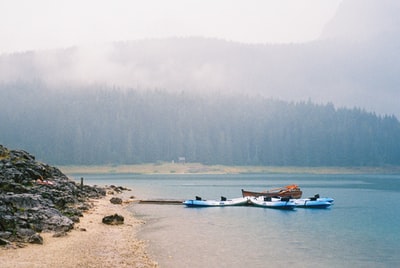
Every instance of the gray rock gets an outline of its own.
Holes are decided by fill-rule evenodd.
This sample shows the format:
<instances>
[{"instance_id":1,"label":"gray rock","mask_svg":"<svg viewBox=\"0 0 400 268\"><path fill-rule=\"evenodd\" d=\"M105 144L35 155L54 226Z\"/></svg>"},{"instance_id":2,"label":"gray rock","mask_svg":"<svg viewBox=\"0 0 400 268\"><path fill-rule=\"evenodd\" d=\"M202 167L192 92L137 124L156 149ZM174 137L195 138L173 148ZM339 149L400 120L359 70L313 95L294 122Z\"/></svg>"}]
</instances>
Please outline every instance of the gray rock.
<instances>
[{"instance_id":1,"label":"gray rock","mask_svg":"<svg viewBox=\"0 0 400 268\"><path fill-rule=\"evenodd\" d=\"M10 150L1 145L0 147L0 238L12 241L18 243L41 243L41 237L37 235L37 232L47 231L58 232L66 232L73 229L74 222L79 222L79 217L83 216L82 212L90 208L89 198L100 198L104 196L107 191L103 188L84 185L84 188L71 180L58 169L49 165L35 161L35 157L25 151L19 150Z\"/></svg>"},{"instance_id":2,"label":"gray rock","mask_svg":"<svg viewBox=\"0 0 400 268\"><path fill-rule=\"evenodd\" d=\"M120 215L116 214L112 215L103 217L102 222L105 224L112 225L116 225L123 224L124 222L124 217Z\"/></svg>"},{"instance_id":3,"label":"gray rock","mask_svg":"<svg viewBox=\"0 0 400 268\"><path fill-rule=\"evenodd\" d=\"M43 244L43 239L39 234L35 234L31 236L28 239L28 243L37 244Z\"/></svg>"},{"instance_id":4,"label":"gray rock","mask_svg":"<svg viewBox=\"0 0 400 268\"><path fill-rule=\"evenodd\" d=\"M114 204L122 204L122 199L117 197L112 197L110 200L111 203Z\"/></svg>"},{"instance_id":5,"label":"gray rock","mask_svg":"<svg viewBox=\"0 0 400 268\"><path fill-rule=\"evenodd\" d=\"M0 246L4 246L12 244L11 243L11 242L3 238L0 238Z\"/></svg>"}]
</instances>

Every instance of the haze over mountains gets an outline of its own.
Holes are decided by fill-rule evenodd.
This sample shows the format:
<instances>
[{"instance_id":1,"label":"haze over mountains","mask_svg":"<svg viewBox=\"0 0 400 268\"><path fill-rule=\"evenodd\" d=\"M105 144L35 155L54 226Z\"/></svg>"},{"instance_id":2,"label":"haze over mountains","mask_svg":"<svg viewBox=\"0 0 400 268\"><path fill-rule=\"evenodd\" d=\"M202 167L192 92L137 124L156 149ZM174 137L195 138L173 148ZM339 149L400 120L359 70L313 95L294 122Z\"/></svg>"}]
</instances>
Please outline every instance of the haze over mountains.
<instances>
[{"instance_id":1,"label":"haze over mountains","mask_svg":"<svg viewBox=\"0 0 400 268\"><path fill-rule=\"evenodd\" d=\"M197 37L185 38L154 39L113 43L97 47L73 47L68 49L37 51L4 55L0 56L0 81L4 83L12 83L16 81L37 81L44 84L49 88L60 89L78 88L83 85L104 85L122 88L160 89L165 91L192 92L239 93L249 95L258 95L290 101L311 100L318 103L333 102L335 106L358 107L381 114L393 114L400 117L399 95L400 45L397 27L399 20L397 15L400 10L400 4L394 0L344 0L340 6L336 15L323 31L320 40L301 44L244 44L215 39Z\"/></svg>"},{"instance_id":2,"label":"haze over mountains","mask_svg":"<svg viewBox=\"0 0 400 268\"><path fill-rule=\"evenodd\" d=\"M22 148L33 153L46 162L61 164L155 163L161 161L172 161L183 155L190 162L213 164L242 165L345 166L391 166L400 164L400 130L399 83L400 45L397 32L399 4L394 1L358 0L344 0L335 16L322 31L320 39L312 42L293 44L247 44L203 37L153 39L119 42L92 47L76 47L0 55L0 99L4 100L0 108L0 143L13 148Z\"/></svg>"},{"instance_id":3,"label":"haze over mountains","mask_svg":"<svg viewBox=\"0 0 400 268\"><path fill-rule=\"evenodd\" d=\"M398 33L398 27L400 20L398 13L400 6L400 2L395 0L344 0L339 7L335 16L325 27L321 36L322 39L333 38L347 39L349 41L372 41L386 36L390 39L396 39L396 33Z\"/></svg>"}]
</instances>

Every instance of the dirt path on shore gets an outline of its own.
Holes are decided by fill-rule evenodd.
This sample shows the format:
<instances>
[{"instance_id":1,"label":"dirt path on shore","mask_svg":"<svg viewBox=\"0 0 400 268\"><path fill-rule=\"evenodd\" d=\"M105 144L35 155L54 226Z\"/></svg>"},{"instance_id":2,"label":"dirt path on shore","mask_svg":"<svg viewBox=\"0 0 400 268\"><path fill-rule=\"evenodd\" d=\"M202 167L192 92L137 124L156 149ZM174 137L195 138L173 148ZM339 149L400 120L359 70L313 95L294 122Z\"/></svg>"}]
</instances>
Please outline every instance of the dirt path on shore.
<instances>
[{"instance_id":1,"label":"dirt path on shore","mask_svg":"<svg viewBox=\"0 0 400 268\"><path fill-rule=\"evenodd\" d=\"M63 237L53 237L53 233L41 233L44 240L43 245L34 245L29 244L27 247L15 249L0 249L0 267L4 268L15 267L25 267L29 268L44 267L132 267L158 267L157 263L149 259L145 251L146 247L145 242L141 241L136 238L136 233L138 228L143 222L134 218L132 214L125 209L126 204L120 205L111 204L109 200L112 196L108 196L100 200L93 200L94 208L87 212L80 218L80 222L75 224L75 229ZM117 213L124 217L124 224L120 225L107 225L102 223L102 218ZM117 195L124 200L125 195Z\"/></svg>"}]
</instances>

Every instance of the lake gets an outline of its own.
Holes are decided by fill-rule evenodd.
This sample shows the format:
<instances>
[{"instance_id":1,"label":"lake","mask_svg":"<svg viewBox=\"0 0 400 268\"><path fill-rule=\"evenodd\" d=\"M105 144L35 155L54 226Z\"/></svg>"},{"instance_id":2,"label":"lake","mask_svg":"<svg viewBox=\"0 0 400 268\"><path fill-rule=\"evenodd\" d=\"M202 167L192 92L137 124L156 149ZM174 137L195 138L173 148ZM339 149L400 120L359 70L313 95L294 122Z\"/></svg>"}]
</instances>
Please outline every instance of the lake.
<instances>
[{"instance_id":1,"label":"lake","mask_svg":"<svg viewBox=\"0 0 400 268\"><path fill-rule=\"evenodd\" d=\"M316 175L294 174L252 174L230 175L148 175L126 174L72 174L72 178L84 177L87 184L127 186L133 190L131 194L140 199L193 199L196 195L208 199L218 199L222 196L230 198L241 197L241 189L259 191L291 184L298 184L303 192L303 197L308 197L318 193L323 197L331 197L335 199L334 206L328 209L306 209L298 208L293 211L284 211L265 208L248 207L189 208L179 205L165 205L133 204L128 208L136 216L146 221L139 231L139 238L149 242L148 251L151 257L159 263L161 267L258 267L277 266L312 267L400 267L400 208L397 204L400 199L400 175Z\"/></svg>"}]
</instances>

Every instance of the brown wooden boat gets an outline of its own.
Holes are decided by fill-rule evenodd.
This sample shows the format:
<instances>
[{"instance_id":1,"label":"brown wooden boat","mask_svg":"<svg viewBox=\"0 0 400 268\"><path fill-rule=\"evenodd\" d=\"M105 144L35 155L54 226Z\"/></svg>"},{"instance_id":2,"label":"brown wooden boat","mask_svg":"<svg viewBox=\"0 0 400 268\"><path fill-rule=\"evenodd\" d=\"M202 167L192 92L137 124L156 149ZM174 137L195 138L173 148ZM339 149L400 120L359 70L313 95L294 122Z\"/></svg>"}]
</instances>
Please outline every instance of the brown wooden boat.
<instances>
[{"instance_id":1,"label":"brown wooden boat","mask_svg":"<svg viewBox=\"0 0 400 268\"><path fill-rule=\"evenodd\" d=\"M271 197L275 196L284 197L289 197L295 199L300 199L302 195L302 191L297 185L293 184L292 185L288 185L283 187L277 188L272 189L260 192L256 192L248 191L242 189L242 195L243 197L250 196L256 196L254 197L261 196Z\"/></svg>"}]
</instances>

